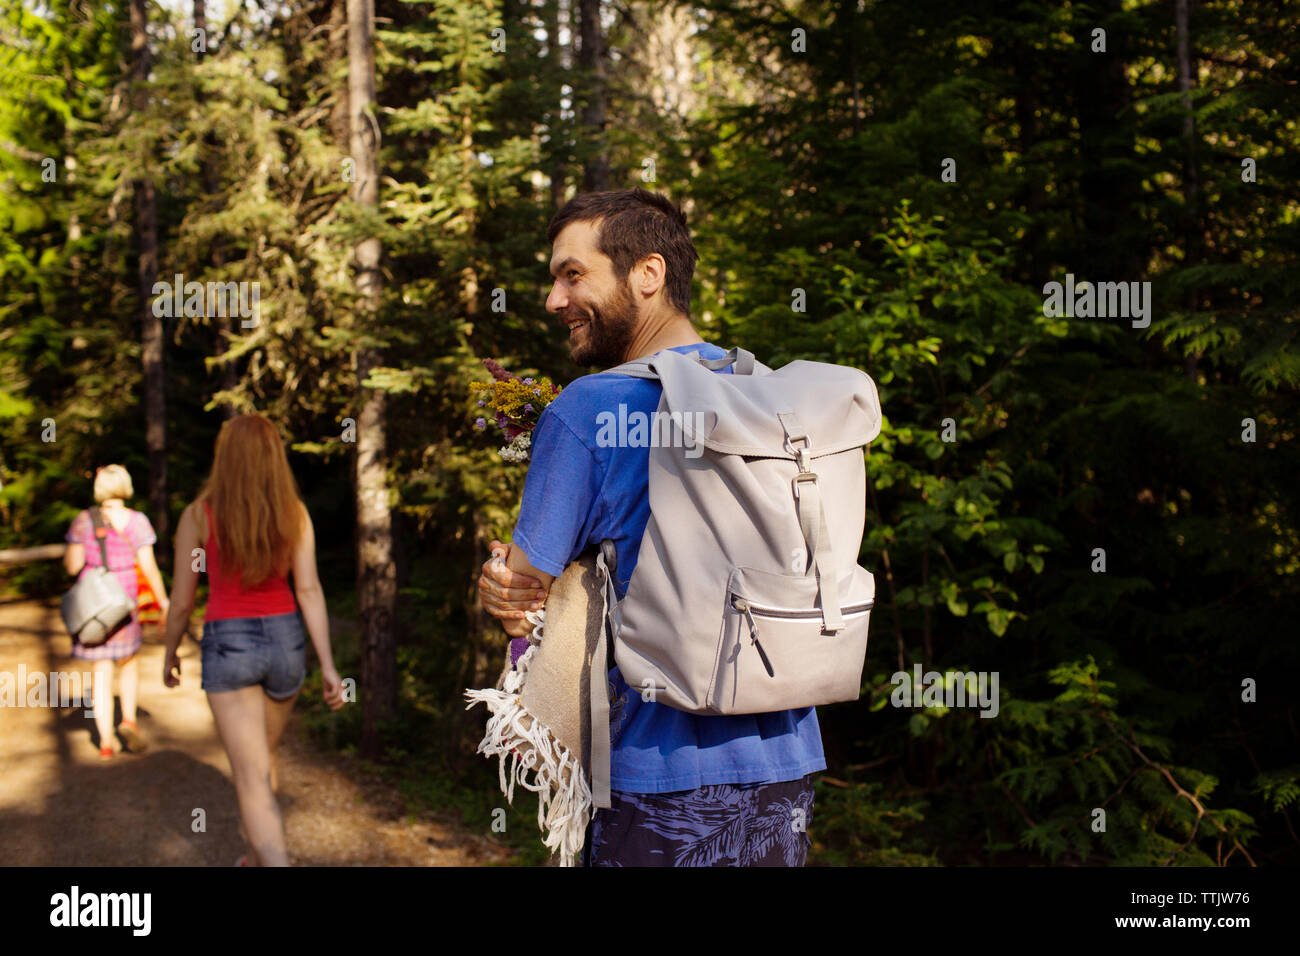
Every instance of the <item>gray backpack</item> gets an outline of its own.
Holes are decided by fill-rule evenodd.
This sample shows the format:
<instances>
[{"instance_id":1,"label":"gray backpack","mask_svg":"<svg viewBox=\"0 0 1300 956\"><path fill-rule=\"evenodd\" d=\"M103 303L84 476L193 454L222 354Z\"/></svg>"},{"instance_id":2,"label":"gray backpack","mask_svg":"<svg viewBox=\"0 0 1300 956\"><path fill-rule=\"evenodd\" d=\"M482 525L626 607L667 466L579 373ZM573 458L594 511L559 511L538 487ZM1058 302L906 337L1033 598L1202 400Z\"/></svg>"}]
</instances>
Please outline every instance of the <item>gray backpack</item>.
<instances>
[{"instance_id":1,"label":"gray backpack","mask_svg":"<svg viewBox=\"0 0 1300 956\"><path fill-rule=\"evenodd\" d=\"M63 597L61 603L61 615L68 632L85 646L95 646L103 643L133 612L135 604L109 566L105 539L98 534L100 528L106 527L99 508L91 508L90 512L102 558L102 566L89 568Z\"/></svg>"},{"instance_id":2,"label":"gray backpack","mask_svg":"<svg viewBox=\"0 0 1300 956\"><path fill-rule=\"evenodd\" d=\"M798 360L774 371L737 348L725 358L711 361L669 350L609 371L661 381L663 396L648 430L650 516L625 598L618 602L612 584L615 557L612 542L604 541L599 559L614 657L627 684L645 697L693 714L726 715L761 713L854 700L859 696L875 588L873 574L856 564L864 530L866 492L863 448L881 432L881 414L876 386L868 375L855 368ZM593 803L608 807L608 702L603 681L591 681ZM606 665L603 641L592 664L598 674ZM713 371L734 363L732 376Z\"/></svg>"}]
</instances>

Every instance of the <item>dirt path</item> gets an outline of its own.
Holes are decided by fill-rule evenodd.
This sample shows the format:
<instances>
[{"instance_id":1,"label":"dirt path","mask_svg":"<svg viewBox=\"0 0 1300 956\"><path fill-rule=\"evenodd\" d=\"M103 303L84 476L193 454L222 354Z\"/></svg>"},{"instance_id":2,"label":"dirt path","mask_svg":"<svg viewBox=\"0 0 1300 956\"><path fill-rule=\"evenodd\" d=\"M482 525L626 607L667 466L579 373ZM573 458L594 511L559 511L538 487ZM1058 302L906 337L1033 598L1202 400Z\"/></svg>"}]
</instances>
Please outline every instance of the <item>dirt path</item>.
<instances>
[{"instance_id":1,"label":"dirt path","mask_svg":"<svg viewBox=\"0 0 1300 956\"><path fill-rule=\"evenodd\" d=\"M245 850L239 831L235 793L200 682L198 647L186 638L181 650L183 686L171 691L161 684L162 634L147 625L140 660L139 726L151 744L146 754L122 754L101 762L91 736L93 723L82 706L0 707L0 865L231 865ZM296 730L294 719L282 744L279 775L280 799L292 861L300 865L479 865L507 860L510 852L491 839L436 820L406 821L397 791L362 774L352 758L320 752ZM12 601L0 604L0 674L82 672L86 665L69 657L71 642L63 630L55 602ZM202 810L206 829L195 832L196 810Z\"/></svg>"}]
</instances>

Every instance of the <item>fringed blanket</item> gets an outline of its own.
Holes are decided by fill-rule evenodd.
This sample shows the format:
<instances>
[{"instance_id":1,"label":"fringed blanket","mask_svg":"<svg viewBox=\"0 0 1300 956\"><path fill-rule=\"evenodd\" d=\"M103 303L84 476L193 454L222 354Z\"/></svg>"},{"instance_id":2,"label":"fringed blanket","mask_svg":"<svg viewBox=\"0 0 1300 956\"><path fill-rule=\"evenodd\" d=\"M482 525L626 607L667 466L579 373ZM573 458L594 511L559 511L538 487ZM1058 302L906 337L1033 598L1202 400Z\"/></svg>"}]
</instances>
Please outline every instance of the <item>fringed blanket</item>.
<instances>
[{"instance_id":1,"label":"fringed blanket","mask_svg":"<svg viewBox=\"0 0 1300 956\"><path fill-rule=\"evenodd\" d=\"M573 866L582 849L593 806L591 775L591 672L593 655L600 653L605 610L602 575L593 554L572 562L552 585L543 611L529 616L535 625L528 648L511 669L507 650L506 668L494 689L466 690L467 708L483 702L489 711L485 735L477 751L499 759L500 786L508 801L512 803L516 783L539 794L538 823L549 851L559 854L561 866Z\"/></svg>"}]
</instances>

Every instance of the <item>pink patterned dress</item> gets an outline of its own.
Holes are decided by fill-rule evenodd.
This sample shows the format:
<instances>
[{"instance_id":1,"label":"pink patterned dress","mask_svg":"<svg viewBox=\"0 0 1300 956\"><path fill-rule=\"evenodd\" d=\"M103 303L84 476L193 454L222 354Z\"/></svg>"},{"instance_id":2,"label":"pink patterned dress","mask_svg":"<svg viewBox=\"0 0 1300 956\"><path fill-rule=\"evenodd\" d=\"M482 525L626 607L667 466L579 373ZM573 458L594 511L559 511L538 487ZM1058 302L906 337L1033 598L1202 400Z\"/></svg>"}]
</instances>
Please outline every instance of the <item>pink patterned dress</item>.
<instances>
[{"instance_id":1,"label":"pink patterned dress","mask_svg":"<svg viewBox=\"0 0 1300 956\"><path fill-rule=\"evenodd\" d=\"M105 540L110 568L120 581L128 596L134 601L138 594L135 559L138 548L156 543L156 535L148 518L142 513L132 510L123 531L119 532L105 521ZM102 644L88 648L73 638L72 657L82 660L117 660L128 658L138 652L142 644L142 632L137 610L133 610L132 615ZM79 543L84 546L86 563L79 576L86 574L88 569L103 566L102 553L94 535L93 521L88 511L82 511L75 518L65 538L69 543Z\"/></svg>"}]
</instances>

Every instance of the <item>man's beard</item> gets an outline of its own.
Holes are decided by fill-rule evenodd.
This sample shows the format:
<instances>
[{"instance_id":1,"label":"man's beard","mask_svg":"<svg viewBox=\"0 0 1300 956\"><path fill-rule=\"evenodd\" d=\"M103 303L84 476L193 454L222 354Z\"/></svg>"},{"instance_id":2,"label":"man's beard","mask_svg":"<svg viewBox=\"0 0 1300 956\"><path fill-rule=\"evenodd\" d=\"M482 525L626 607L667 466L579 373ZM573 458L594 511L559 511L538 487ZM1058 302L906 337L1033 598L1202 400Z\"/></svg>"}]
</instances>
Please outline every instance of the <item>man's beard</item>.
<instances>
[{"instance_id":1,"label":"man's beard","mask_svg":"<svg viewBox=\"0 0 1300 956\"><path fill-rule=\"evenodd\" d=\"M589 310L567 309L558 314L562 319L577 318L586 319L587 323L581 333L582 343L571 346L571 357L575 364L582 366L612 367L621 364L635 334L638 318L636 303L626 284L621 283L610 300L599 307L591 306Z\"/></svg>"}]
</instances>

